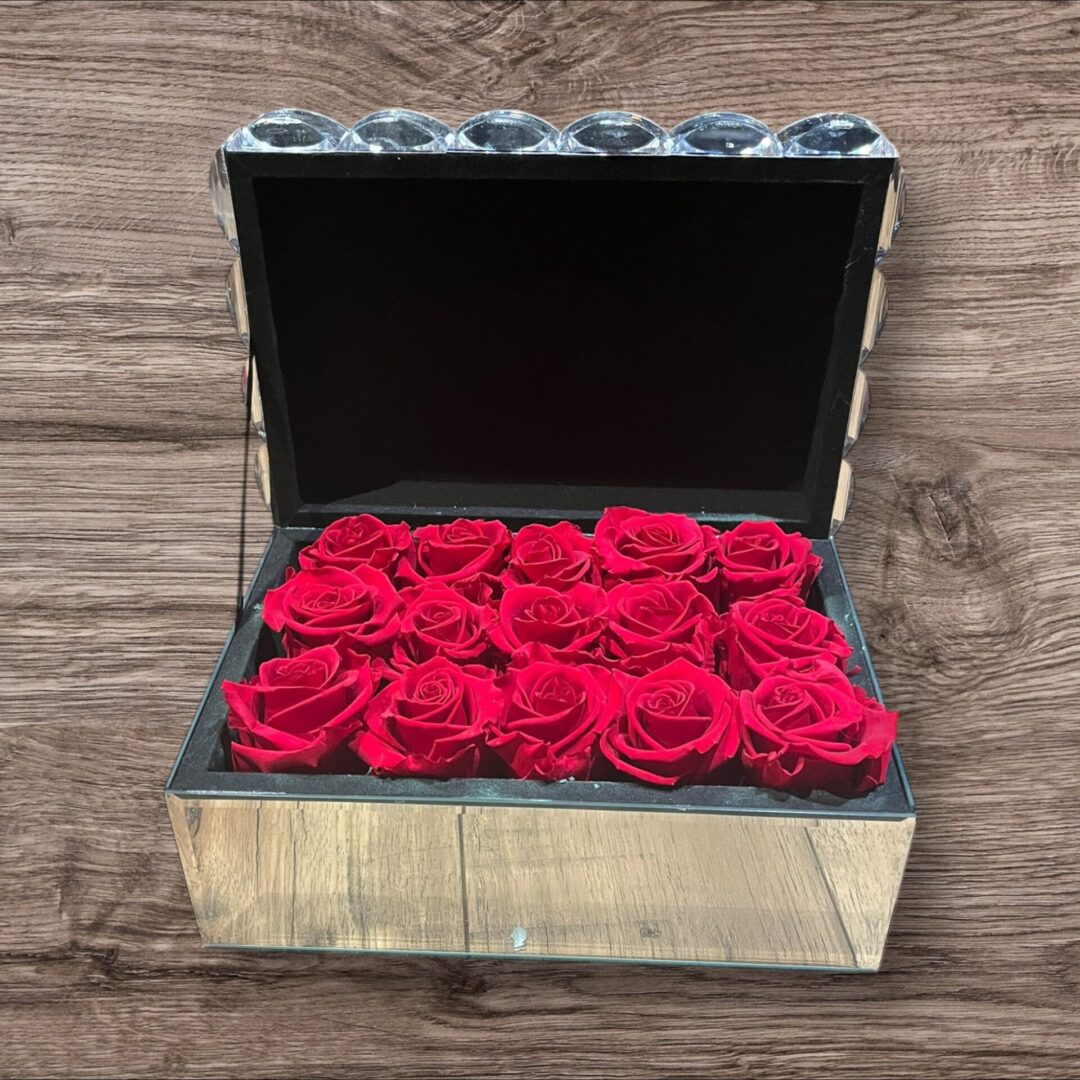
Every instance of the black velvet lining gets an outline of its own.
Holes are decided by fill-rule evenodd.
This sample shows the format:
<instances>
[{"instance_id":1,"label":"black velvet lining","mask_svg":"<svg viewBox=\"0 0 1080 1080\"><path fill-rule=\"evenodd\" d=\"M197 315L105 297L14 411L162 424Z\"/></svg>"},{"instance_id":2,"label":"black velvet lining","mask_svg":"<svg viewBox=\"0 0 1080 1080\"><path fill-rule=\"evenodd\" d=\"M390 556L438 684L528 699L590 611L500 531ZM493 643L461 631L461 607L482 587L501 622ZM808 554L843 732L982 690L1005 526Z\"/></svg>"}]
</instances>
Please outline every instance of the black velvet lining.
<instances>
[{"instance_id":1,"label":"black velvet lining","mask_svg":"<svg viewBox=\"0 0 1080 1080\"><path fill-rule=\"evenodd\" d=\"M355 499L401 482L467 482L654 489L661 503L667 491L709 489L801 493L806 476L862 194L859 183L758 183L613 179L367 177L363 179L256 176L252 182L301 502Z\"/></svg>"}]
</instances>

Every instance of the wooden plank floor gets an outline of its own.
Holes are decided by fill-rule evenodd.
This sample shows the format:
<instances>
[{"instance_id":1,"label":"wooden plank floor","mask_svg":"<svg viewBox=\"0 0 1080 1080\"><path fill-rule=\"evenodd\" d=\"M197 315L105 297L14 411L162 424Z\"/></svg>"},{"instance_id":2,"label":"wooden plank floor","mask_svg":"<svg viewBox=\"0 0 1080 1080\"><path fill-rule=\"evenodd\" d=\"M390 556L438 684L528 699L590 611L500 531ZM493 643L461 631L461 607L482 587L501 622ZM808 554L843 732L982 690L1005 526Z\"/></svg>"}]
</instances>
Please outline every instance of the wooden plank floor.
<instances>
[{"instance_id":1,"label":"wooden plank floor","mask_svg":"<svg viewBox=\"0 0 1080 1080\"><path fill-rule=\"evenodd\" d=\"M1080 688L1080 7L1072 3L672 4L3 4L0 8L0 635L0 1073L5 1076L592 1077L1068 1077L1080 1072L1080 856L1077 692ZM374 107L405 103L456 122L487 106L518 106L561 123L599 107L634 107L667 124L712 106L742 109L775 125L822 108L842 107L877 118L903 150L910 180L909 218L887 267L893 297L889 326L869 365L874 405L853 459L858 491L840 545L889 701L897 708L921 816L882 974L857 978L680 969L208 952L200 948L160 790L230 620L239 495L242 359L222 302L229 252L209 214L204 175L212 149L240 121L288 103L351 120Z\"/></svg>"}]
</instances>

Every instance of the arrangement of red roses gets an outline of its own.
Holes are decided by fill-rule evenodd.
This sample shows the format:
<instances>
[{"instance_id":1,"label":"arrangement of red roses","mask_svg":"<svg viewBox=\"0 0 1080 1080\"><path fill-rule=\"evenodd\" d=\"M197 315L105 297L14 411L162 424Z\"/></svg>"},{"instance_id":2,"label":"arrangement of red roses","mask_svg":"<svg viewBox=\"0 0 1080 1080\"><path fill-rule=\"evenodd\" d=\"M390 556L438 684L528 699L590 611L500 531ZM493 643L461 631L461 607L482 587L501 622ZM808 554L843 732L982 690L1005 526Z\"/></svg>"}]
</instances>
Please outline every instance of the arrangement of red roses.
<instances>
[{"instance_id":1,"label":"arrangement of red roses","mask_svg":"<svg viewBox=\"0 0 1080 1080\"><path fill-rule=\"evenodd\" d=\"M361 515L338 520L299 554L299 569L264 597L263 620L279 637L285 656L264 662L251 681L224 684L235 770L275 772L372 772L380 776L509 777L550 781L629 778L655 785L741 783L799 792L819 789L850 797L883 783L896 730L896 716L849 681L844 668L852 651L835 622L804 604L821 565L808 540L768 522L745 522L723 534L684 516L615 508L605 511L592 538L568 522L527 525L514 534L499 521L467 520L415 528Z\"/></svg>"}]
</instances>

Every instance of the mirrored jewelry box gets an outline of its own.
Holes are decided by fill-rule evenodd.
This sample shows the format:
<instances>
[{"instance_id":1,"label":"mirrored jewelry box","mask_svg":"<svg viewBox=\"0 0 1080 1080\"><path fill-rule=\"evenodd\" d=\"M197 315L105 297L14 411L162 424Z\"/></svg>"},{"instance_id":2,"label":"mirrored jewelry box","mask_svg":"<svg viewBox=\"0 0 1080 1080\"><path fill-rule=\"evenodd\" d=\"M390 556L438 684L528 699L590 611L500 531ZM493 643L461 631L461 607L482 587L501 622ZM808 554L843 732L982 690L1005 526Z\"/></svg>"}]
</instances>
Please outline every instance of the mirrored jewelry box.
<instances>
[{"instance_id":1,"label":"mirrored jewelry box","mask_svg":"<svg viewBox=\"0 0 1080 1080\"><path fill-rule=\"evenodd\" d=\"M372 113L350 128L315 113L279 109L236 131L215 155L209 179L215 214L237 257L227 276L227 307L248 350L242 363L257 485L272 512L274 529L169 779L165 795L196 918L206 945L764 966L859 971L878 969L915 824L914 802L898 749L882 786L855 798L719 784L660 789L627 782L401 778L232 772L222 681L249 678L276 647L261 617L262 599L327 523L363 511L414 525L478 516L518 526L567 519L589 532L607 505L679 512L719 528L763 518L810 537L824 565L809 602L838 623L852 648L851 681L881 697L833 539L852 498L848 453L864 423L869 397L864 369L888 310L881 267L904 212L904 179L895 148L874 124L850 114L820 113L776 131L740 113L706 113L667 130L633 113L595 113L560 130L534 116L500 109L452 127L400 108Z\"/></svg>"}]
</instances>

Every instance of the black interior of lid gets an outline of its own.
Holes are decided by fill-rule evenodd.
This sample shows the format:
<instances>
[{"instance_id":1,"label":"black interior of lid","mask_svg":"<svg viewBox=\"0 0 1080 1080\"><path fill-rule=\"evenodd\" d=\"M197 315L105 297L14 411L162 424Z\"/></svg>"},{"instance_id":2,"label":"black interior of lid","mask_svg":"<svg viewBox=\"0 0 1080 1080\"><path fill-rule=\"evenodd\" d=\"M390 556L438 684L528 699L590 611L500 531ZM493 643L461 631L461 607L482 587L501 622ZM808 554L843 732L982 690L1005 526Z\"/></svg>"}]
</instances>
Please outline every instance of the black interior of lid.
<instances>
[{"instance_id":1,"label":"black interior of lid","mask_svg":"<svg viewBox=\"0 0 1080 1080\"><path fill-rule=\"evenodd\" d=\"M589 519L610 505L626 503L711 517L770 516L819 536L828 529L890 161L839 161L412 155L237 155L228 161L270 446L275 517L282 524L317 523L359 507Z\"/></svg>"}]
</instances>

